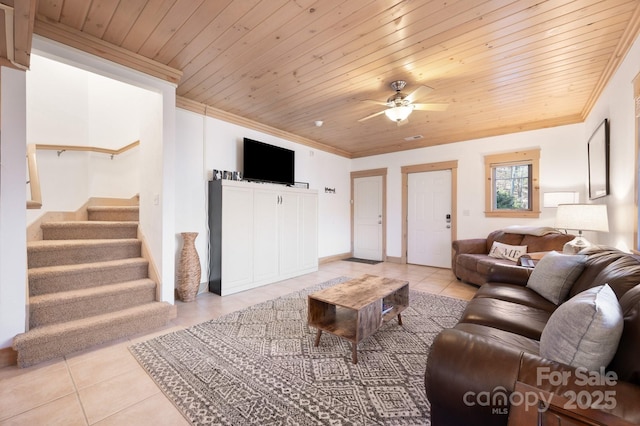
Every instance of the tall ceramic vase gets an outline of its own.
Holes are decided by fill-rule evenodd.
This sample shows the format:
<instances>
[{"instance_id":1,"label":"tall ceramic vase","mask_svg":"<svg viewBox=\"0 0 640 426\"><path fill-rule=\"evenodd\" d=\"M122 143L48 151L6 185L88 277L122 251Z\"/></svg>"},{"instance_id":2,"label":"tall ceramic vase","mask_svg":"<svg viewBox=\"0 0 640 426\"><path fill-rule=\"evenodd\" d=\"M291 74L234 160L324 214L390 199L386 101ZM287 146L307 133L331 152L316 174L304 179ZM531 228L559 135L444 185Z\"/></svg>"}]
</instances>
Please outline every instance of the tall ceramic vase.
<instances>
[{"instance_id":1,"label":"tall ceramic vase","mask_svg":"<svg viewBox=\"0 0 640 426\"><path fill-rule=\"evenodd\" d=\"M198 234L197 232L183 232L181 235L183 240L183 244L178 269L178 297L184 302L189 302L195 300L199 288L201 275L201 270L199 257L195 245L195 240Z\"/></svg>"}]
</instances>

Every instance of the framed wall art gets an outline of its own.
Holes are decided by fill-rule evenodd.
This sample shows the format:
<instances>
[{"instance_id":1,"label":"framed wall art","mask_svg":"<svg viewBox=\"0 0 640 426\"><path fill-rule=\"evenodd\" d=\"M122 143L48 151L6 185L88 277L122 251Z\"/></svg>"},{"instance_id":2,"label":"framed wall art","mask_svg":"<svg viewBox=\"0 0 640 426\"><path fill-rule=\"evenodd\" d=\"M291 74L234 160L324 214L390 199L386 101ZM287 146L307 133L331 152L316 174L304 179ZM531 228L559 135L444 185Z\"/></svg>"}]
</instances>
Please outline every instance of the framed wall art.
<instances>
[{"instance_id":1,"label":"framed wall art","mask_svg":"<svg viewBox=\"0 0 640 426\"><path fill-rule=\"evenodd\" d=\"M589 199L596 199L609 195L609 147L610 143L609 136L609 122L605 118L602 123L595 130L588 142L588 167L589 189Z\"/></svg>"}]
</instances>

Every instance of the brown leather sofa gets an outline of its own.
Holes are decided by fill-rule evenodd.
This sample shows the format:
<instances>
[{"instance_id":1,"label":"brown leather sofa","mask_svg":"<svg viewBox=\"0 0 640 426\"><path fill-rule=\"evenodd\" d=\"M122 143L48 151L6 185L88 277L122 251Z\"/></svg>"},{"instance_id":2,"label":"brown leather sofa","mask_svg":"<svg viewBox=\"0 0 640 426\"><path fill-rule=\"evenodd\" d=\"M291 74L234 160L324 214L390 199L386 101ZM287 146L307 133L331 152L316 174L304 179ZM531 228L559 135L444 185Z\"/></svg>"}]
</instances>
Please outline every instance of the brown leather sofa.
<instances>
[{"instance_id":1,"label":"brown leather sofa","mask_svg":"<svg viewBox=\"0 0 640 426\"><path fill-rule=\"evenodd\" d=\"M546 252L554 250L561 252L565 243L572 240L576 236L552 231L550 228L528 228L529 234L524 233L528 231L523 227L521 233L509 232L509 227L505 230L497 230L490 233L486 238L466 239L453 241L452 246L453 251L452 260L452 271L458 280L480 286L486 282L491 267L496 264L516 265L515 261L491 257L489 253L494 241L515 246L527 246L527 253L533 253Z\"/></svg>"},{"instance_id":2,"label":"brown leather sofa","mask_svg":"<svg viewBox=\"0 0 640 426\"><path fill-rule=\"evenodd\" d=\"M605 402L603 410L632 424L640 424L640 283L640 256L624 253L612 248L595 247L581 251L586 255L585 267L574 282L565 301L585 290L608 283L618 299L624 319L622 335L613 359L604 371L586 376L570 366L540 356L540 338L550 316L559 307L525 286L533 270L513 265L494 265L488 275L489 282L481 286L466 308L460 320L453 328L444 330L435 338L429 353L425 375L426 392L431 404L431 420L433 425L506 425L512 402L518 400L513 392L517 381L557 395L573 398L573 405L579 408L587 403ZM572 380L541 380L541 370L549 378L568 377ZM577 377L585 378L577 383Z\"/></svg>"}]
</instances>

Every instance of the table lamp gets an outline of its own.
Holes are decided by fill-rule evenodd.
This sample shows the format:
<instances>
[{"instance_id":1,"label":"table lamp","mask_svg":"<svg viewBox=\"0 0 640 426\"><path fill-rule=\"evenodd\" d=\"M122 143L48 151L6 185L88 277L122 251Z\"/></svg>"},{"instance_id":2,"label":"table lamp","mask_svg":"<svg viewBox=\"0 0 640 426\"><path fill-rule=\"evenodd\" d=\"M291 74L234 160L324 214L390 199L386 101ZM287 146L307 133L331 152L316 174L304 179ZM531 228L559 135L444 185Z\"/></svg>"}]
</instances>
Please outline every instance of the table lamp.
<instances>
[{"instance_id":1,"label":"table lamp","mask_svg":"<svg viewBox=\"0 0 640 426\"><path fill-rule=\"evenodd\" d=\"M577 230L579 235L564 245L563 250L564 253L573 254L591 245L582 235L582 231L591 231L608 232L608 225L607 206L603 204L559 204L557 210L555 225L556 228L568 230Z\"/></svg>"}]
</instances>

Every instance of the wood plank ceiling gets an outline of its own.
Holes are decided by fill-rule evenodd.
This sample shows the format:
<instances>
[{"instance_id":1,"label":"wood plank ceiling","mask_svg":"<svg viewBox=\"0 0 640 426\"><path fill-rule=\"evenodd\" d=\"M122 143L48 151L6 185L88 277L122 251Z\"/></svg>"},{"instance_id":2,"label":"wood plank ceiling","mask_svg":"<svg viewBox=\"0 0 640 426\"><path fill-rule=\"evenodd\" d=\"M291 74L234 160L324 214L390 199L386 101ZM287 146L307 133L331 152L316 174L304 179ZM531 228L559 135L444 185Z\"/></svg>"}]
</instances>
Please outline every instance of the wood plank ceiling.
<instances>
[{"instance_id":1,"label":"wood plank ceiling","mask_svg":"<svg viewBox=\"0 0 640 426\"><path fill-rule=\"evenodd\" d=\"M178 105L275 133L280 132L291 139L352 158L573 123L582 122L640 31L640 0L423 0L38 0L34 32L177 83ZM357 120L386 108L364 100L384 101L394 93L389 84L395 80L407 80L406 94L424 84L434 89L417 102L450 104L446 111L413 111L407 124L398 126L383 114L362 122ZM314 125L316 119L325 122L321 128ZM404 140L419 134L422 139Z\"/></svg>"}]
</instances>

